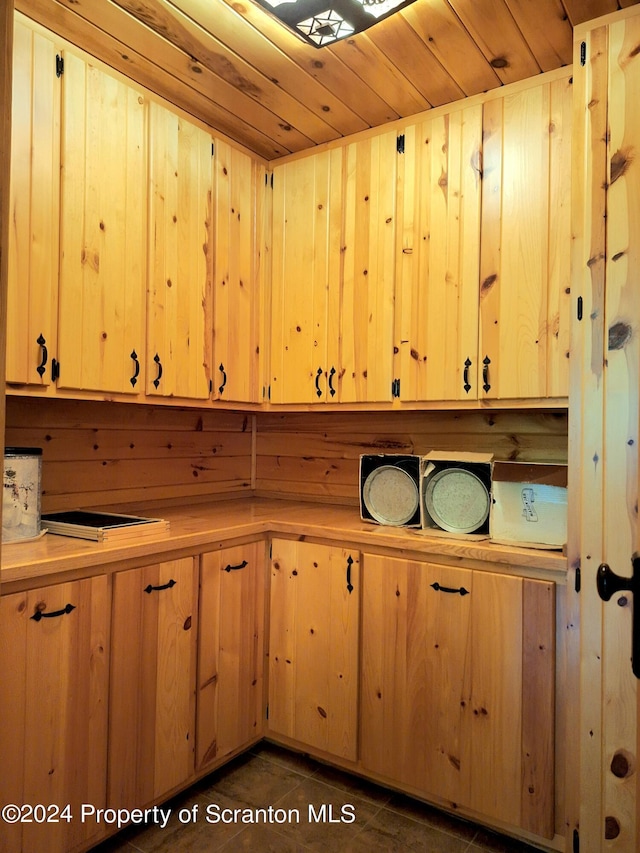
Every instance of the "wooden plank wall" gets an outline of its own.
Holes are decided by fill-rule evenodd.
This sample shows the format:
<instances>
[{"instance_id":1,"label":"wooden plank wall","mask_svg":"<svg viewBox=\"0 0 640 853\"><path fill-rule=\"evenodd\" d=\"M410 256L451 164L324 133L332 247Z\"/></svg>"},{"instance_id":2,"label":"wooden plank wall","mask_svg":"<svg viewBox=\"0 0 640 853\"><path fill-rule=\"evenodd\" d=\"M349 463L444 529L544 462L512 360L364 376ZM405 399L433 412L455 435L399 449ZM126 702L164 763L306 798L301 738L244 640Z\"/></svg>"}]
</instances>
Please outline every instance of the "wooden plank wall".
<instances>
[{"instance_id":1,"label":"wooden plank wall","mask_svg":"<svg viewBox=\"0 0 640 853\"><path fill-rule=\"evenodd\" d=\"M327 412L310 412L291 414L264 414L258 416L256 442L256 494L354 504L359 501L359 458L361 454L394 453L424 454L431 449L492 452L496 459L507 460L567 462L567 413L562 411L493 411L355 413Z\"/></svg>"},{"instance_id":2,"label":"wooden plank wall","mask_svg":"<svg viewBox=\"0 0 640 853\"><path fill-rule=\"evenodd\" d=\"M42 510L49 511L78 507L135 505L160 500L175 502L184 499L194 500L251 491L252 414L130 404L7 397L6 445L43 447Z\"/></svg>"},{"instance_id":3,"label":"wooden plank wall","mask_svg":"<svg viewBox=\"0 0 640 853\"><path fill-rule=\"evenodd\" d=\"M531 410L478 412L367 412L239 413L132 404L11 397L7 398L6 445L43 447L43 512L76 507L140 505L154 501L174 502L253 493L261 496L358 504L359 458L362 453L425 453L430 449L492 452L497 459L518 459L524 461L567 461L567 412Z\"/></svg>"}]
</instances>

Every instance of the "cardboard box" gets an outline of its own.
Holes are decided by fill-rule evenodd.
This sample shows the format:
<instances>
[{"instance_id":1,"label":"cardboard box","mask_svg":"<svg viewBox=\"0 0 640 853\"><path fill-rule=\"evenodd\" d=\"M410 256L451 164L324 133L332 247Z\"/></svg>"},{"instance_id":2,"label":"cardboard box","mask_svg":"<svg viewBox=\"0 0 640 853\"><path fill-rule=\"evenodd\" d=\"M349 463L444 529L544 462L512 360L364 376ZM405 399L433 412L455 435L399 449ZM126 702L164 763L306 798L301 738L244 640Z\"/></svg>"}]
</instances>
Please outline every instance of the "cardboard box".
<instances>
[{"instance_id":1,"label":"cardboard box","mask_svg":"<svg viewBox=\"0 0 640 853\"><path fill-rule=\"evenodd\" d=\"M408 454L379 454L377 455L361 455L360 460L360 514L362 520L393 526L420 527L420 456Z\"/></svg>"},{"instance_id":2,"label":"cardboard box","mask_svg":"<svg viewBox=\"0 0 640 853\"><path fill-rule=\"evenodd\" d=\"M513 462L495 462L493 469L493 496L491 512L491 539L497 542L540 548L562 548L567 540L567 466L560 464Z\"/></svg>"},{"instance_id":3,"label":"cardboard box","mask_svg":"<svg viewBox=\"0 0 640 853\"><path fill-rule=\"evenodd\" d=\"M430 451L421 458L420 492L421 514L421 528L432 535L461 539L483 540L489 538L490 526L490 513L493 455L488 453L438 451ZM436 510L432 507L431 513L427 505L429 501L427 494L430 480L441 472L449 469L462 469L475 475L485 487L488 493L488 513L485 521L471 532L443 528L434 517ZM458 504L458 509L452 508L451 512L456 515L459 509L461 516L465 514L464 504ZM478 496L482 498L481 491Z\"/></svg>"}]
</instances>

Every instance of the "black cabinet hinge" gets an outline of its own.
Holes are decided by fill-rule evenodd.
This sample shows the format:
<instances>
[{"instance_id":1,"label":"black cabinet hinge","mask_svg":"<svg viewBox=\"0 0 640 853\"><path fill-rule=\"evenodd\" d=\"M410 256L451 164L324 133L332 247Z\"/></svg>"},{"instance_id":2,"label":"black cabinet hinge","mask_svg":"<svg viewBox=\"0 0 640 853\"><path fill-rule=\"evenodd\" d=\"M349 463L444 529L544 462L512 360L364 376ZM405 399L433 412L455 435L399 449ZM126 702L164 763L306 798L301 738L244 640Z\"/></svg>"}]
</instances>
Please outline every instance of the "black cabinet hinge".
<instances>
[{"instance_id":1,"label":"black cabinet hinge","mask_svg":"<svg viewBox=\"0 0 640 853\"><path fill-rule=\"evenodd\" d=\"M55 62L56 76L61 77L64 72L64 61L63 57L57 53Z\"/></svg>"},{"instance_id":2,"label":"black cabinet hinge","mask_svg":"<svg viewBox=\"0 0 640 853\"><path fill-rule=\"evenodd\" d=\"M400 379L398 378L392 381L391 392L392 398L400 398Z\"/></svg>"},{"instance_id":3,"label":"black cabinet hinge","mask_svg":"<svg viewBox=\"0 0 640 853\"><path fill-rule=\"evenodd\" d=\"M572 853L579 853L580 848L580 844L579 833L578 829L574 829L573 836Z\"/></svg>"},{"instance_id":4,"label":"black cabinet hinge","mask_svg":"<svg viewBox=\"0 0 640 853\"><path fill-rule=\"evenodd\" d=\"M209 381L209 393L211 394L213 391L213 381L211 378Z\"/></svg>"},{"instance_id":5,"label":"black cabinet hinge","mask_svg":"<svg viewBox=\"0 0 640 853\"><path fill-rule=\"evenodd\" d=\"M396 144L398 154L404 154L405 150L405 134L401 134L397 136L397 146Z\"/></svg>"},{"instance_id":6,"label":"black cabinet hinge","mask_svg":"<svg viewBox=\"0 0 640 853\"><path fill-rule=\"evenodd\" d=\"M212 141L211 148L211 154L213 158L215 155L215 145Z\"/></svg>"},{"instance_id":7,"label":"black cabinet hinge","mask_svg":"<svg viewBox=\"0 0 640 853\"><path fill-rule=\"evenodd\" d=\"M580 47L580 63L583 68L586 64L586 42L582 40Z\"/></svg>"},{"instance_id":8,"label":"black cabinet hinge","mask_svg":"<svg viewBox=\"0 0 640 853\"><path fill-rule=\"evenodd\" d=\"M51 364L51 379L53 383L58 380L60 376L60 363L57 359L53 358Z\"/></svg>"},{"instance_id":9,"label":"black cabinet hinge","mask_svg":"<svg viewBox=\"0 0 640 853\"><path fill-rule=\"evenodd\" d=\"M577 321L581 321L583 317L583 299L580 295L577 299Z\"/></svg>"},{"instance_id":10,"label":"black cabinet hinge","mask_svg":"<svg viewBox=\"0 0 640 853\"><path fill-rule=\"evenodd\" d=\"M272 172L270 173L265 173L265 186L269 186L270 184L271 189L273 189L274 183L274 173Z\"/></svg>"},{"instance_id":11,"label":"black cabinet hinge","mask_svg":"<svg viewBox=\"0 0 640 853\"><path fill-rule=\"evenodd\" d=\"M578 566L575 570L575 582L574 584L576 593L580 593L581 589L581 570Z\"/></svg>"}]
</instances>

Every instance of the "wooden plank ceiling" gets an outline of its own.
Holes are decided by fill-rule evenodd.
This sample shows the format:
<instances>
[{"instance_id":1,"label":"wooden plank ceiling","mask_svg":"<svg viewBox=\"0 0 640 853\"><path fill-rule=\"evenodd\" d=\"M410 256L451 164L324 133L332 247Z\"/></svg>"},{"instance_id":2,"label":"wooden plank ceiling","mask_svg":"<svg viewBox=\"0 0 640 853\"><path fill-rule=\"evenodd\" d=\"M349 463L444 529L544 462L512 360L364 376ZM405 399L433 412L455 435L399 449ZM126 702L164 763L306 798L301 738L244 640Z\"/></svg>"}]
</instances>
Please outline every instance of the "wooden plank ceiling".
<instances>
[{"instance_id":1,"label":"wooden plank ceiling","mask_svg":"<svg viewBox=\"0 0 640 853\"><path fill-rule=\"evenodd\" d=\"M14 0L17 9L264 158L269 160L541 73L572 63L572 26L634 4L640 0L419 0L359 35L319 49L304 43L251 0Z\"/></svg>"}]
</instances>

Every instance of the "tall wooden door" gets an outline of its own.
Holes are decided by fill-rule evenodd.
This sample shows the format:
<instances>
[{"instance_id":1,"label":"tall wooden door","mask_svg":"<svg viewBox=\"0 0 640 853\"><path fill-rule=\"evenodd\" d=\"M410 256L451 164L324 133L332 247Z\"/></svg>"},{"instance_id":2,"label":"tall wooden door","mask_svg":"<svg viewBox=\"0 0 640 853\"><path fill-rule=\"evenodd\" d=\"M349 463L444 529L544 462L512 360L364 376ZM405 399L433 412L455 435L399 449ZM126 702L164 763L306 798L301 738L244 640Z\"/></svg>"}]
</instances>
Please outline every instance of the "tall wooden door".
<instances>
[{"instance_id":1,"label":"tall wooden door","mask_svg":"<svg viewBox=\"0 0 640 853\"><path fill-rule=\"evenodd\" d=\"M577 29L574 56L576 142L574 148L573 231L574 235L572 361L570 458L573 475L570 487L569 557L571 604L580 625L579 677L574 680L580 691L580 727L574 749L580 770L580 787L570 802L570 832L579 837L581 853L635 853L640 847L638 784L640 696L631 664L633 623L640 618L640 582L634 595L629 591L633 553L640 553L640 529L638 525L639 471L638 459L640 364L640 71L640 15L635 7ZM597 580L607 578L608 589L602 589L606 602L599 595ZM639 654L633 662L640 673Z\"/></svg>"},{"instance_id":2,"label":"tall wooden door","mask_svg":"<svg viewBox=\"0 0 640 853\"><path fill-rule=\"evenodd\" d=\"M51 382L51 361L57 354L57 320L60 158L60 102L61 80L56 74L56 62L60 62L62 53L46 32L31 24L20 15L16 15L14 30L10 210L7 312L7 329L6 378L8 383L31 384L45 386Z\"/></svg>"},{"instance_id":3,"label":"tall wooden door","mask_svg":"<svg viewBox=\"0 0 640 853\"><path fill-rule=\"evenodd\" d=\"M270 731L344 759L357 760L357 744L359 601L359 554L339 547L286 540L274 539L272 543L270 601L269 656L269 705L268 726Z\"/></svg>"},{"instance_id":4,"label":"tall wooden door","mask_svg":"<svg viewBox=\"0 0 640 853\"><path fill-rule=\"evenodd\" d=\"M211 137L209 133L159 104L152 102L149 109L150 209L146 391L148 395L208 399L210 391L211 365L211 339L210 335L212 306L211 253L213 231L212 202L213 177Z\"/></svg>"},{"instance_id":5,"label":"tall wooden door","mask_svg":"<svg viewBox=\"0 0 640 853\"><path fill-rule=\"evenodd\" d=\"M66 50L63 83L59 314L59 387L75 389L136 394L144 390L139 377L144 368L147 231L147 102L141 93Z\"/></svg>"}]
</instances>

